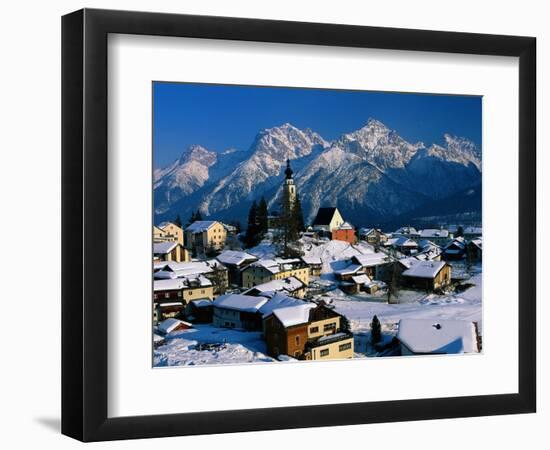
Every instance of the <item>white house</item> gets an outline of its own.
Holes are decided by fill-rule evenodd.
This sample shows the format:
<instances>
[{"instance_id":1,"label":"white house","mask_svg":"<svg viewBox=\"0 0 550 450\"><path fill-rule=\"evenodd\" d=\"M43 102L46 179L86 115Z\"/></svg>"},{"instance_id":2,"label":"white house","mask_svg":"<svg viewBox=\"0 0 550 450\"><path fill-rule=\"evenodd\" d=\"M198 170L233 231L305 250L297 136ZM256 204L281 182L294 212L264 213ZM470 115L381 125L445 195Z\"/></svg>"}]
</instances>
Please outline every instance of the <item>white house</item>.
<instances>
[{"instance_id":1,"label":"white house","mask_svg":"<svg viewBox=\"0 0 550 450\"><path fill-rule=\"evenodd\" d=\"M417 319L403 319L399 321L397 338L400 342L402 355L441 354L480 353L480 348L477 330L477 326L476 322L457 320Z\"/></svg>"}]
</instances>

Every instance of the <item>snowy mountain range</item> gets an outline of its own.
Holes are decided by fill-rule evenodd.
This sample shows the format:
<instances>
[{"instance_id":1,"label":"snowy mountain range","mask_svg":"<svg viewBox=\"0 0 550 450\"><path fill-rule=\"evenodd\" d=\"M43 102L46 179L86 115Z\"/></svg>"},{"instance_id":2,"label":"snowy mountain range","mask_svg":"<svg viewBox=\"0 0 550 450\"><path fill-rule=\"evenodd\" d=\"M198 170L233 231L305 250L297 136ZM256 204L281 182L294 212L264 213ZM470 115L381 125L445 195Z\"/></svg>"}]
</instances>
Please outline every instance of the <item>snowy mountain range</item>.
<instances>
[{"instance_id":1,"label":"snowy mountain range","mask_svg":"<svg viewBox=\"0 0 550 450\"><path fill-rule=\"evenodd\" d=\"M427 204L445 204L444 199L481 183L481 153L474 143L465 138L445 134L443 144L410 143L376 119L369 119L365 126L332 142L327 141L310 129L301 130L288 123L260 131L247 151L232 149L217 153L196 144L185 150L180 158L167 167L155 170L153 179L155 214L155 221L171 220L179 213L184 221L193 210L200 209L203 216L226 221L235 219L245 222L249 205L264 194L271 210L277 210L286 159L290 158L306 222L313 220L319 206L338 206L346 219L359 226L386 222L394 217L401 217L408 212L418 210Z\"/></svg>"}]
</instances>

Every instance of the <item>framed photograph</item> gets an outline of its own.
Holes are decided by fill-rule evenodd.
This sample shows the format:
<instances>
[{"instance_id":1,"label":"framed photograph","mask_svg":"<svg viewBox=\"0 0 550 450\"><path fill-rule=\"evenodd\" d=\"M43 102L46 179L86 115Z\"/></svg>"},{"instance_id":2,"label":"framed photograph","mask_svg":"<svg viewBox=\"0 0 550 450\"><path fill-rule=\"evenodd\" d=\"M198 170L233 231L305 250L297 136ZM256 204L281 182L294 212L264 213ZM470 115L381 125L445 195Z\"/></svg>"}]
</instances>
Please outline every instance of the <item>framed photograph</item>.
<instances>
[{"instance_id":1,"label":"framed photograph","mask_svg":"<svg viewBox=\"0 0 550 450\"><path fill-rule=\"evenodd\" d=\"M83 441L93 441L536 412L536 156L536 38L232 18L83 9L62 19L62 246L62 433Z\"/></svg>"}]
</instances>

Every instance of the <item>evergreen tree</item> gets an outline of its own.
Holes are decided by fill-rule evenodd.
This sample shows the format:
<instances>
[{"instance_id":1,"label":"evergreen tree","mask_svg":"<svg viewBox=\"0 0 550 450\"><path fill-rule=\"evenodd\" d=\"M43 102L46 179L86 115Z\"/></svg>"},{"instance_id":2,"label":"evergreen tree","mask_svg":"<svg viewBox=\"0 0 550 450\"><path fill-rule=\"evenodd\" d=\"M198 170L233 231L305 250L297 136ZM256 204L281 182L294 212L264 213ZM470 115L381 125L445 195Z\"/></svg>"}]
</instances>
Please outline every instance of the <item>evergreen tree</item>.
<instances>
[{"instance_id":1,"label":"evergreen tree","mask_svg":"<svg viewBox=\"0 0 550 450\"><path fill-rule=\"evenodd\" d=\"M303 232L305 231L305 227L302 210L300 199L299 195L297 193L296 196L293 207L293 221L297 231L299 232Z\"/></svg>"},{"instance_id":2,"label":"evergreen tree","mask_svg":"<svg viewBox=\"0 0 550 450\"><path fill-rule=\"evenodd\" d=\"M199 209L197 209L197 211L195 215L195 221L201 221L203 220L202 215Z\"/></svg>"},{"instance_id":3,"label":"evergreen tree","mask_svg":"<svg viewBox=\"0 0 550 450\"><path fill-rule=\"evenodd\" d=\"M375 314L370 325L371 329L371 341L374 345L375 344L381 341L381 325L379 320Z\"/></svg>"},{"instance_id":4,"label":"evergreen tree","mask_svg":"<svg viewBox=\"0 0 550 450\"><path fill-rule=\"evenodd\" d=\"M182 223L181 218L179 214L178 213L174 221L174 224L180 228L182 228Z\"/></svg>"},{"instance_id":5,"label":"evergreen tree","mask_svg":"<svg viewBox=\"0 0 550 450\"><path fill-rule=\"evenodd\" d=\"M285 190L282 197L280 214L278 218L278 229L275 235L275 242L278 248L278 253L285 257L296 257L301 255L301 252L299 238L300 236L294 208L295 202L290 201L287 191Z\"/></svg>"},{"instance_id":6,"label":"evergreen tree","mask_svg":"<svg viewBox=\"0 0 550 450\"><path fill-rule=\"evenodd\" d=\"M246 247L249 248L254 247L259 242L258 237L258 224L257 217L258 209L256 201L254 201L251 206L249 210L247 229L245 235L244 242Z\"/></svg>"},{"instance_id":7,"label":"evergreen tree","mask_svg":"<svg viewBox=\"0 0 550 450\"><path fill-rule=\"evenodd\" d=\"M258 205L257 214L258 232L263 237L267 233L268 229L268 210L267 203L263 195Z\"/></svg>"},{"instance_id":8,"label":"evergreen tree","mask_svg":"<svg viewBox=\"0 0 550 450\"><path fill-rule=\"evenodd\" d=\"M462 237L464 234L464 230L462 226L459 226L457 229L456 234L455 232L455 237Z\"/></svg>"},{"instance_id":9,"label":"evergreen tree","mask_svg":"<svg viewBox=\"0 0 550 450\"><path fill-rule=\"evenodd\" d=\"M192 212L192 213L187 223L186 227L187 227L193 223L197 220L195 212Z\"/></svg>"}]
</instances>

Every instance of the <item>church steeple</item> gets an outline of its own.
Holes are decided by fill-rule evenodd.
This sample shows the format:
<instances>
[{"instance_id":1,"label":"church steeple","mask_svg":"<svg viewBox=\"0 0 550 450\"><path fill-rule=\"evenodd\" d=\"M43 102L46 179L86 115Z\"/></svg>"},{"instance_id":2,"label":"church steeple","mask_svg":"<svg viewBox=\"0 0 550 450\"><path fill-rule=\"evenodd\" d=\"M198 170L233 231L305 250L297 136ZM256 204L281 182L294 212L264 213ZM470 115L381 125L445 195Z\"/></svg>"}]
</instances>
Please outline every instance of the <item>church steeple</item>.
<instances>
[{"instance_id":1,"label":"church steeple","mask_svg":"<svg viewBox=\"0 0 550 450\"><path fill-rule=\"evenodd\" d=\"M287 157L287 166L285 171L286 179L292 179L293 172L290 166L290 161Z\"/></svg>"},{"instance_id":2,"label":"church steeple","mask_svg":"<svg viewBox=\"0 0 550 450\"><path fill-rule=\"evenodd\" d=\"M293 172L290 166L290 161L291 160L287 159L287 166L285 172L286 177L284 183L284 188L283 186L285 197L290 204L289 206L293 205L296 198L296 187L292 176Z\"/></svg>"}]
</instances>

